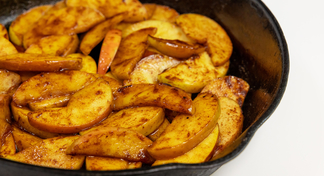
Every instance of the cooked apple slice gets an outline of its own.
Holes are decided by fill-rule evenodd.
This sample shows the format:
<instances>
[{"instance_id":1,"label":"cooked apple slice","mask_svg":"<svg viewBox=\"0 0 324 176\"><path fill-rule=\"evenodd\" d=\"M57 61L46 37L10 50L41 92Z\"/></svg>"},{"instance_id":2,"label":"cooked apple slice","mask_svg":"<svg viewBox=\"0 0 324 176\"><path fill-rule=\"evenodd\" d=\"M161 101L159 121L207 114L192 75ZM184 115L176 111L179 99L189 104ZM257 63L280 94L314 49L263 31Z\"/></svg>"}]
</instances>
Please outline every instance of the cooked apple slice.
<instances>
[{"instance_id":1,"label":"cooked apple slice","mask_svg":"<svg viewBox=\"0 0 324 176\"><path fill-rule=\"evenodd\" d=\"M0 37L0 56L9 55L18 53L18 52L14 45L7 39L3 37Z\"/></svg>"},{"instance_id":2,"label":"cooked apple slice","mask_svg":"<svg viewBox=\"0 0 324 176\"><path fill-rule=\"evenodd\" d=\"M217 125L212 132L201 142L194 148L189 151L186 153L175 158L164 160L157 160L151 165L154 166L161 165L171 163L201 163L209 161L213 155L217 145L217 142L219 138L219 128Z\"/></svg>"},{"instance_id":3,"label":"cooked apple slice","mask_svg":"<svg viewBox=\"0 0 324 176\"><path fill-rule=\"evenodd\" d=\"M9 71L4 69L0 69L0 94L10 94L8 95L12 96L13 92L17 89L21 82L21 78L20 75L14 72Z\"/></svg>"},{"instance_id":4,"label":"cooked apple slice","mask_svg":"<svg viewBox=\"0 0 324 176\"><path fill-rule=\"evenodd\" d=\"M85 87L79 91L72 95L66 107L33 111L28 114L28 120L31 125L41 130L50 132L55 133L77 133L98 123L108 116L111 111L111 106L113 99L112 93L111 89L109 85L105 80L98 78L97 80Z\"/></svg>"},{"instance_id":5,"label":"cooked apple slice","mask_svg":"<svg viewBox=\"0 0 324 176\"><path fill-rule=\"evenodd\" d=\"M226 97L219 97L219 101L221 109L221 113L218 121L220 132L220 138L221 138L220 142L217 147L215 152L214 157L221 153L226 147L233 143L238 136L242 133L243 123L243 118L244 120L243 114L241 108L238 103L231 99Z\"/></svg>"},{"instance_id":6,"label":"cooked apple slice","mask_svg":"<svg viewBox=\"0 0 324 176\"><path fill-rule=\"evenodd\" d=\"M121 81L120 81L112 76L108 76L109 74L102 75L96 74L94 75L97 77L99 77L103 79L108 82L112 90L114 97L118 89L122 87L123 86Z\"/></svg>"},{"instance_id":7,"label":"cooked apple slice","mask_svg":"<svg viewBox=\"0 0 324 176\"><path fill-rule=\"evenodd\" d=\"M119 110L130 107L143 106L156 106L165 108L184 113L189 114L193 113L191 96L185 92L177 88L166 85L160 84L135 84L129 86L123 87L118 90L115 95L114 106L114 110Z\"/></svg>"},{"instance_id":8,"label":"cooked apple slice","mask_svg":"<svg viewBox=\"0 0 324 176\"><path fill-rule=\"evenodd\" d=\"M11 105L12 114L14 119L21 128L41 138L50 138L55 137L60 135L57 133L52 133L45 131L40 130L30 125L29 121L28 120L28 113L31 112L28 108L24 107L18 107L12 100Z\"/></svg>"},{"instance_id":9,"label":"cooked apple slice","mask_svg":"<svg viewBox=\"0 0 324 176\"><path fill-rule=\"evenodd\" d=\"M196 42L187 36L182 30L181 28L172 23L163 21L155 20L147 20L145 21L139 22L132 25L131 25L121 32L123 32L122 38L123 37L124 38L132 33L141 29L148 28L156 28L157 30L158 31L154 34L155 35L151 34L155 37L172 40L178 40L186 42L191 44Z\"/></svg>"},{"instance_id":10,"label":"cooked apple slice","mask_svg":"<svg viewBox=\"0 0 324 176\"><path fill-rule=\"evenodd\" d=\"M21 82L25 82L26 81L32 77L37 75L41 73L42 72L28 71L16 71L16 74L17 72L20 76L21 80Z\"/></svg>"},{"instance_id":11,"label":"cooked apple slice","mask_svg":"<svg viewBox=\"0 0 324 176\"><path fill-rule=\"evenodd\" d=\"M9 123L11 123L11 115L10 106L11 96L10 96L7 94L0 94L0 119L1 119Z\"/></svg>"},{"instance_id":12,"label":"cooked apple slice","mask_svg":"<svg viewBox=\"0 0 324 176\"><path fill-rule=\"evenodd\" d=\"M157 6L157 4L153 3L144 3L143 5L145 8L147 12L147 17L149 20L152 16Z\"/></svg>"},{"instance_id":13,"label":"cooked apple slice","mask_svg":"<svg viewBox=\"0 0 324 176\"><path fill-rule=\"evenodd\" d=\"M247 94L249 90L249 85L247 82L240 78L233 76L224 76L226 77L221 77L214 80L213 80L206 85L202 91L203 92L213 93L214 94L220 97L223 96L227 97L234 100L235 101L242 107L244 101Z\"/></svg>"},{"instance_id":14,"label":"cooked apple slice","mask_svg":"<svg viewBox=\"0 0 324 176\"><path fill-rule=\"evenodd\" d=\"M73 35L53 35L41 38L40 40L35 43L34 43L26 49L25 53L32 53L39 54L52 55L65 57L67 55L73 53L75 53L79 45L79 39L77 35Z\"/></svg>"},{"instance_id":15,"label":"cooked apple slice","mask_svg":"<svg viewBox=\"0 0 324 176\"><path fill-rule=\"evenodd\" d=\"M198 44L189 44L185 42L178 40L170 40L158 38L151 36L150 37L149 35L148 40L149 45L155 48L162 53L166 55L180 59L188 59L190 56L195 55L202 53L205 49L206 48L202 45Z\"/></svg>"},{"instance_id":16,"label":"cooked apple slice","mask_svg":"<svg viewBox=\"0 0 324 176\"><path fill-rule=\"evenodd\" d=\"M112 27L113 26L119 23L125 18L125 14L124 13L115 16L97 25L88 31L83 38L80 45L80 50L81 50L83 54L87 55L90 54L90 53L94 47L98 45L104 38L107 33Z\"/></svg>"},{"instance_id":17,"label":"cooked apple slice","mask_svg":"<svg viewBox=\"0 0 324 176\"><path fill-rule=\"evenodd\" d=\"M193 57L166 71L160 74L158 77L159 82L165 83L181 89L189 93L196 93L200 92L207 83L215 78L224 76L226 73L229 65L225 65L225 70L223 67L215 68L211 62L209 55L205 51L196 57Z\"/></svg>"},{"instance_id":18,"label":"cooked apple slice","mask_svg":"<svg viewBox=\"0 0 324 176\"><path fill-rule=\"evenodd\" d=\"M103 13L106 18L110 18L118 14L127 12L127 16L125 17L124 21L131 22L136 22L141 21L147 19L147 13L145 7L137 0L103 0L99 1L87 0L67 0L66 2L67 6L83 6L88 7L99 10L102 14Z\"/></svg>"},{"instance_id":19,"label":"cooked apple slice","mask_svg":"<svg viewBox=\"0 0 324 176\"><path fill-rule=\"evenodd\" d=\"M164 132L168 125L170 125L170 123L165 117L161 125L153 132L147 136L147 137L153 141L154 141L161 136L162 133Z\"/></svg>"},{"instance_id":20,"label":"cooked apple slice","mask_svg":"<svg viewBox=\"0 0 324 176\"><path fill-rule=\"evenodd\" d=\"M87 156L85 161L86 165L86 170L93 171L106 171L111 170L109 171L116 170L121 170L132 169L141 168L142 164L141 162L131 162L123 159L108 157L89 156Z\"/></svg>"},{"instance_id":21,"label":"cooked apple slice","mask_svg":"<svg viewBox=\"0 0 324 176\"><path fill-rule=\"evenodd\" d=\"M92 131L99 129L105 128L109 126L114 127L119 127L136 131L146 136L150 134L154 131L160 126L164 119L164 112L162 108L158 107L134 107L136 108L132 108L124 109L118 112L111 115L105 120L98 125L87 130L80 132L81 136Z\"/></svg>"},{"instance_id":22,"label":"cooked apple slice","mask_svg":"<svg viewBox=\"0 0 324 176\"><path fill-rule=\"evenodd\" d=\"M13 137L12 133L10 133L5 136L3 144L0 148L1 148L0 151L0 157L2 157L6 158L6 156L10 155L14 155L16 152L16 148L15 141Z\"/></svg>"},{"instance_id":23,"label":"cooked apple slice","mask_svg":"<svg viewBox=\"0 0 324 176\"><path fill-rule=\"evenodd\" d=\"M208 54L210 54L212 62L214 66L219 66L225 64L229 60L232 53L233 48L232 43L229 37L224 29L217 23L213 20L205 16L197 14L182 14L176 19L176 24L181 27L185 34L186 34L190 37L195 40L199 43L204 44L207 42L207 50Z\"/></svg>"},{"instance_id":24,"label":"cooked apple slice","mask_svg":"<svg viewBox=\"0 0 324 176\"><path fill-rule=\"evenodd\" d=\"M54 56L38 54L20 53L15 54L2 56L0 56L0 68L1 68L14 71L58 71L67 69L74 70L80 69L81 67L82 59L66 58L58 56Z\"/></svg>"},{"instance_id":25,"label":"cooked apple slice","mask_svg":"<svg viewBox=\"0 0 324 176\"><path fill-rule=\"evenodd\" d=\"M36 29L39 34L45 35L49 35L76 34L88 31L92 27L105 20L105 18L102 13L94 9L86 7L65 7L67 8L62 8L58 10L53 10L49 13L44 14L36 23L37 27Z\"/></svg>"},{"instance_id":26,"label":"cooked apple slice","mask_svg":"<svg viewBox=\"0 0 324 176\"><path fill-rule=\"evenodd\" d=\"M97 64L96 62L91 56L82 54L80 53L72 53L74 54L70 54L65 57L68 58L81 58L82 60L81 69L78 71L83 71L89 73L96 74L97 72Z\"/></svg>"},{"instance_id":27,"label":"cooked apple slice","mask_svg":"<svg viewBox=\"0 0 324 176\"><path fill-rule=\"evenodd\" d=\"M175 9L171 8L168 6L160 5L156 4L154 11L152 15L149 19L152 20L166 21L169 22L174 23L179 15L179 14Z\"/></svg>"},{"instance_id":28,"label":"cooked apple slice","mask_svg":"<svg viewBox=\"0 0 324 176\"><path fill-rule=\"evenodd\" d=\"M19 162L35 165L48 167L66 169L77 170L81 168L84 162L85 156L73 155L67 155L66 152L67 147L71 145L79 136L69 136L67 137L58 137L54 138L46 139L39 143L24 150L13 155L6 156L7 159Z\"/></svg>"},{"instance_id":29,"label":"cooked apple slice","mask_svg":"<svg viewBox=\"0 0 324 176\"><path fill-rule=\"evenodd\" d=\"M99 58L98 69L98 74L104 75L105 74L106 74L113 60L114 59L118 49L119 49L119 44L120 46L122 32L120 30L116 29L113 29L108 31L102 44Z\"/></svg>"},{"instance_id":30,"label":"cooked apple slice","mask_svg":"<svg viewBox=\"0 0 324 176\"><path fill-rule=\"evenodd\" d=\"M13 96L13 101L18 105L22 106L26 106L28 102L53 97L71 94L73 94L91 83L96 80L96 77L91 74L85 72L77 71L65 71L63 72L54 72L42 73L33 77L27 81L21 84Z\"/></svg>"},{"instance_id":31,"label":"cooked apple slice","mask_svg":"<svg viewBox=\"0 0 324 176\"><path fill-rule=\"evenodd\" d=\"M178 115L172 122L165 130L162 134L157 140L152 143L154 144L147 149L150 155L157 160L162 160L169 159L177 157L186 153L195 147L209 135L213 131L217 124L220 112L220 108L218 100L216 95L204 93L198 95L193 102L193 108L195 111L193 115L183 114Z\"/></svg>"},{"instance_id":32,"label":"cooked apple slice","mask_svg":"<svg viewBox=\"0 0 324 176\"><path fill-rule=\"evenodd\" d=\"M4 119L0 119L0 144L1 144L0 146L2 146L5 140L5 139L10 132L11 134L11 127L9 123L5 120Z\"/></svg>"},{"instance_id":33,"label":"cooked apple slice","mask_svg":"<svg viewBox=\"0 0 324 176\"><path fill-rule=\"evenodd\" d=\"M155 160L147 153L147 148L152 145L152 141L141 134L135 131L122 128L114 127L108 127L103 129L93 131L86 134L77 139L66 151L67 154L77 155L100 156L105 156L125 159L129 161L140 161L146 163L151 163Z\"/></svg>"},{"instance_id":34,"label":"cooked apple slice","mask_svg":"<svg viewBox=\"0 0 324 176\"><path fill-rule=\"evenodd\" d=\"M130 79L122 81L125 86L127 85L138 84L154 84L158 83L158 75L168 68L171 68L179 64L181 61L165 55L155 54L146 57L140 60L136 65L133 71L130 75Z\"/></svg>"},{"instance_id":35,"label":"cooked apple slice","mask_svg":"<svg viewBox=\"0 0 324 176\"><path fill-rule=\"evenodd\" d=\"M15 45L22 46L23 36L29 29L30 28L32 24L36 23L42 16L44 13L52 7L52 5L40 5L42 6L37 6L20 15L10 24L9 29L9 33L10 39Z\"/></svg>"},{"instance_id":36,"label":"cooked apple slice","mask_svg":"<svg viewBox=\"0 0 324 176\"><path fill-rule=\"evenodd\" d=\"M9 40L9 37L8 32L6 28L3 24L0 23L0 37L3 37Z\"/></svg>"},{"instance_id":37,"label":"cooked apple slice","mask_svg":"<svg viewBox=\"0 0 324 176\"><path fill-rule=\"evenodd\" d=\"M33 146L41 142L42 140L42 139L38 137L28 133L24 131L23 131L17 127L13 125L12 126L12 133L17 147L18 151L21 151L31 146Z\"/></svg>"},{"instance_id":38,"label":"cooked apple slice","mask_svg":"<svg viewBox=\"0 0 324 176\"><path fill-rule=\"evenodd\" d=\"M153 34L156 32L156 28L146 28L135 32L123 39L120 44L118 51L111 65L111 70L114 76L115 76L119 79L129 79L130 74L133 70L136 64L142 57L147 47L148 47L147 40L148 35Z\"/></svg>"},{"instance_id":39,"label":"cooked apple slice","mask_svg":"<svg viewBox=\"0 0 324 176\"><path fill-rule=\"evenodd\" d=\"M29 48L32 44L36 43L42 38L47 36L38 33L37 30L38 26L35 24L34 24L32 25L31 26L25 34L24 32L23 39L23 45L24 49L25 49Z\"/></svg>"},{"instance_id":40,"label":"cooked apple slice","mask_svg":"<svg viewBox=\"0 0 324 176\"><path fill-rule=\"evenodd\" d=\"M43 110L43 109L56 108L66 106L68 102L70 99L71 95L67 94L67 95L58 96L41 99L29 102L28 101L28 106L32 111Z\"/></svg>"}]
</instances>

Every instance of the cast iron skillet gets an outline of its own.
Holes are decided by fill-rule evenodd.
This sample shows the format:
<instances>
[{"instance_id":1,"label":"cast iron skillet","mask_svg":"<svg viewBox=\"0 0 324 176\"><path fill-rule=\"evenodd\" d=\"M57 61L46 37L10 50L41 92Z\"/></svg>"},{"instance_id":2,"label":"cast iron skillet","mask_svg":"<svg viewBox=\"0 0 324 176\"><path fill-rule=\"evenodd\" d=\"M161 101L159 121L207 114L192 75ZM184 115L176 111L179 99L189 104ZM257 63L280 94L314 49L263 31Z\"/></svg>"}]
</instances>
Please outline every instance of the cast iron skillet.
<instances>
[{"instance_id":1,"label":"cast iron skillet","mask_svg":"<svg viewBox=\"0 0 324 176\"><path fill-rule=\"evenodd\" d=\"M270 116L279 104L285 90L287 83L289 68L289 57L288 48L282 31L278 23L273 15L267 7L259 0L156 0L142 0L141 2L145 3L150 2L167 5L174 8L181 13L198 13L209 17L215 20L219 23L226 29L232 40L234 49L231 59L231 65L228 74L242 78L250 84L251 88L246 98L243 109L245 119L244 124L243 133L240 137L222 157L206 163L198 164L171 164L154 167L146 167L134 170L118 171L104 171L106 172L79 170L75 171L55 169L35 166L0 159L0 173L7 176L16 175L32 176L37 175L47 175L51 176L58 175L106 176L111 175L115 176L128 175L150 175L154 176L171 175L195 176L200 175L210 175L225 163L231 160L241 153L248 144L257 130ZM13 19L26 10L37 5L53 3L58 0L0 0L0 23L8 27Z\"/></svg>"}]
</instances>

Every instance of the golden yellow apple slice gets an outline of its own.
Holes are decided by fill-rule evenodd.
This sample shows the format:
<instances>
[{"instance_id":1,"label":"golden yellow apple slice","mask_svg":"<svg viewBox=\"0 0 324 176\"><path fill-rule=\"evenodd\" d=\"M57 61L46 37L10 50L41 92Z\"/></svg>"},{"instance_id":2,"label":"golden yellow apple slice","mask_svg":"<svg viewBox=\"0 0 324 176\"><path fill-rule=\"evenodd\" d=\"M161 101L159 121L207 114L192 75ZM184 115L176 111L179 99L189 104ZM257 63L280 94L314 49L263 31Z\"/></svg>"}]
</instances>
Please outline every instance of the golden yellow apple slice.
<instances>
[{"instance_id":1,"label":"golden yellow apple slice","mask_svg":"<svg viewBox=\"0 0 324 176\"><path fill-rule=\"evenodd\" d=\"M110 66L114 59L119 48L121 41L121 37L122 33L120 30L116 29L113 29L108 31L105 37L101 47L98 64L98 74L104 75L105 74L106 74L110 67Z\"/></svg>"},{"instance_id":2,"label":"golden yellow apple slice","mask_svg":"<svg viewBox=\"0 0 324 176\"><path fill-rule=\"evenodd\" d=\"M35 127L41 130L50 132L55 133L77 133L98 123L108 116L111 111L111 105L113 98L111 89L109 85L105 80L98 78L97 80L85 87L79 91L72 95L66 107L33 111L28 114L28 119L30 124Z\"/></svg>"},{"instance_id":3,"label":"golden yellow apple slice","mask_svg":"<svg viewBox=\"0 0 324 176\"><path fill-rule=\"evenodd\" d=\"M57 10L53 10L49 13L44 14L36 23L37 27L36 29L39 34L45 35L49 35L76 34L88 31L92 27L105 20L105 18L102 13L94 9L86 7L67 7Z\"/></svg>"},{"instance_id":4,"label":"golden yellow apple slice","mask_svg":"<svg viewBox=\"0 0 324 176\"><path fill-rule=\"evenodd\" d=\"M219 102L216 95L204 93L199 95L194 99L193 103L194 115L182 114L178 115L172 122L165 130L162 134L157 140L152 143L154 144L147 149L150 155L157 160L162 160L174 158L184 154L192 149L198 145L202 141L213 131L217 124L220 112Z\"/></svg>"},{"instance_id":5,"label":"golden yellow apple slice","mask_svg":"<svg viewBox=\"0 0 324 176\"><path fill-rule=\"evenodd\" d=\"M157 6L157 4L153 3L144 3L143 5L145 8L147 12L147 17L149 20L152 16Z\"/></svg>"},{"instance_id":6,"label":"golden yellow apple slice","mask_svg":"<svg viewBox=\"0 0 324 176\"><path fill-rule=\"evenodd\" d=\"M189 44L185 42L178 40L169 40L150 36L149 35L148 40L149 45L155 48L162 53L166 55L180 59L188 59L190 56L199 54L205 51L205 47L203 45L197 44Z\"/></svg>"},{"instance_id":7,"label":"golden yellow apple slice","mask_svg":"<svg viewBox=\"0 0 324 176\"><path fill-rule=\"evenodd\" d=\"M26 12L20 15L10 24L9 28L9 32L10 40L15 44L19 46L22 46L23 36L29 29L29 28L41 18L44 13L52 7L52 5L42 5L40 6L39 6L32 8Z\"/></svg>"},{"instance_id":8,"label":"golden yellow apple slice","mask_svg":"<svg viewBox=\"0 0 324 176\"><path fill-rule=\"evenodd\" d=\"M125 159L129 161L140 161L146 163L151 163L155 160L147 153L147 148L152 145L152 141L141 134L135 131L122 128L114 127L108 127L103 129L93 131L83 135L79 138L67 149L66 153L76 155L101 156L105 156Z\"/></svg>"},{"instance_id":9,"label":"golden yellow apple slice","mask_svg":"<svg viewBox=\"0 0 324 176\"><path fill-rule=\"evenodd\" d=\"M63 72L51 72L38 74L27 81L21 84L13 96L13 101L18 105L22 106L26 106L28 102L38 100L45 99L51 97L61 96L64 95L73 94L91 83L96 80L96 77L91 74L85 72L77 71L65 71Z\"/></svg>"},{"instance_id":10,"label":"golden yellow apple slice","mask_svg":"<svg viewBox=\"0 0 324 176\"><path fill-rule=\"evenodd\" d=\"M203 92L213 93L214 94L220 97L223 96L233 99L235 101L241 106L243 105L245 98L248 92L250 87L248 83L242 79L234 76L224 76L226 77L221 77L214 80L213 80L206 85L202 91Z\"/></svg>"},{"instance_id":11,"label":"golden yellow apple slice","mask_svg":"<svg viewBox=\"0 0 324 176\"><path fill-rule=\"evenodd\" d=\"M165 117L161 125L153 132L147 136L147 137L153 141L154 141L160 137L163 132L164 132L168 125L170 125L170 123Z\"/></svg>"},{"instance_id":12,"label":"golden yellow apple slice","mask_svg":"<svg viewBox=\"0 0 324 176\"><path fill-rule=\"evenodd\" d=\"M13 92L17 89L21 82L21 78L20 75L14 72L3 69L0 69L0 94L7 94L12 95L12 91Z\"/></svg>"},{"instance_id":13,"label":"golden yellow apple slice","mask_svg":"<svg viewBox=\"0 0 324 176\"><path fill-rule=\"evenodd\" d=\"M11 123L11 113L10 108L11 96L10 96L7 94L0 94L0 119L1 119L9 123Z\"/></svg>"},{"instance_id":14,"label":"golden yellow apple slice","mask_svg":"<svg viewBox=\"0 0 324 176\"><path fill-rule=\"evenodd\" d=\"M0 23L0 37L3 37L9 40L9 37L8 32L6 28L3 24Z\"/></svg>"},{"instance_id":15,"label":"golden yellow apple slice","mask_svg":"<svg viewBox=\"0 0 324 176\"><path fill-rule=\"evenodd\" d=\"M148 47L147 40L148 35L153 34L156 32L156 28L146 28L135 32L123 39L120 44L119 48L115 57L111 65L111 70L113 75L117 77L119 79L129 79L130 74L133 70L138 61L141 59L147 47Z\"/></svg>"},{"instance_id":16,"label":"golden yellow apple slice","mask_svg":"<svg viewBox=\"0 0 324 176\"><path fill-rule=\"evenodd\" d=\"M40 130L36 128L31 125L30 124L28 120L28 113L32 112L31 111L31 110L25 107L23 107L17 106L12 100L11 105L12 114L14 119L17 123L22 129L27 131L41 138L50 138L55 137L60 135L57 133L52 133L45 131Z\"/></svg>"},{"instance_id":17,"label":"golden yellow apple slice","mask_svg":"<svg viewBox=\"0 0 324 176\"><path fill-rule=\"evenodd\" d=\"M219 66L225 64L229 60L232 53L233 48L232 43L229 37L224 29L217 23L213 20L205 16L197 14L181 14L176 20L176 24L181 27L185 34L195 40L199 43L203 44L207 43L207 50L208 54L210 54L212 62L214 66Z\"/></svg>"},{"instance_id":18,"label":"golden yellow apple slice","mask_svg":"<svg viewBox=\"0 0 324 176\"><path fill-rule=\"evenodd\" d=\"M122 81L125 86L135 84L145 84L143 83L150 84L154 84L158 83L158 75L167 69L175 66L179 64L181 61L165 55L155 54L146 57L140 60L136 65L133 71L130 75L130 79Z\"/></svg>"},{"instance_id":19,"label":"golden yellow apple slice","mask_svg":"<svg viewBox=\"0 0 324 176\"><path fill-rule=\"evenodd\" d=\"M141 162L131 162L123 159L108 157L89 156L87 156L85 161L86 165L86 170L93 171L106 171L111 170L109 171L118 170L123 170L130 169L141 168L142 164Z\"/></svg>"},{"instance_id":20,"label":"golden yellow apple slice","mask_svg":"<svg viewBox=\"0 0 324 176\"><path fill-rule=\"evenodd\" d=\"M17 127L13 125L12 126L12 132L17 148L18 151L21 151L31 146L33 146L37 144L42 141L42 139L38 137L28 133L24 131L23 131Z\"/></svg>"},{"instance_id":21,"label":"golden yellow apple slice","mask_svg":"<svg viewBox=\"0 0 324 176\"><path fill-rule=\"evenodd\" d=\"M81 68L81 66L82 60L77 58L68 58L57 56L44 55L40 54L20 53L15 54L2 56L0 56L0 68L1 68L14 71L58 71L67 69L68 70L76 70Z\"/></svg>"},{"instance_id":22,"label":"golden yellow apple slice","mask_svg":"<svg viewBox=\"0 0 324 176\"><path fill-rule=\"evenodd\" d=\"M123 86L121 81L117 79L112 76L107 76L110 74L101 75L97 74L94 76L99 77L103 79L108 82L112 90L114 97L118 89L122 87Z\"/></svg>"},{"instance_id":23,"label":"golden yellow apple slice","mask_svg":"<svg viewBox=\"0 0 324 176\"><path fill-rule=\"evenodd\" d=\"M221 138L220 142L217 147L215 152L214 157L221 153L226 147L233 143L236 138L242 133L243 123L244 118L243 115L241 108L238 103L231 99L226 97L219 97L219 101L221 109L221 113L218 121L220 132L220 138Z\"/></svg>"},{"instance_id":24,"label":"golden yellow apple slice","mask_svg":"<svg viewBox=\"0 0 324 176\"><path fill-rule=\"evenodd\" d=\"M98 45L104 38L106 34L109 30L113 26L119 23L125 18L125 14L119 14L97 25L88 31L83 38L80 44L80 50L81 50L83 54L87 55L90 54L90 53L94 47Z\"/></svg>"},{"instance_id":25,"label":"golden yellow apple slice","mask_svg":"<svg viewBox=\"0 0 324 176\"><path fill-rule=\"evenodd\" d=\"M156 4L154 11L149 19L152 20L166 21L169 22L174 23L179 15L179 14L175 9L171 8L168 6L160 5Z\"/></svg>"},{"instance_id":26,"label":"golden yellow apple slice","mask_svg":"<svg viewBox=\"0 0 324 176\"><path fill-rule=\"evenodd\" d=\"M4 119L0 119L0 144L1 144L0 146L2 146L5 140L5 139L10 132L11 134L11 127L9 123L5 120Z\"/></svg>"},{"instance_id":27,"label":"golden yellow apple slice","mask_svg":"<svg viewBox=\"0 0 324 176\"><path fill-rule=\"evenodd\" d=\"M118 89L115 95L114 106L114 110L120 110L125 108L141 106L156 106L165 108L184 113L189 114L193 113L191 96L185 92L177 88L166 85L160 84L135 84L129 86L123 87Z\"/></svg>"},{"instance_id":28,"label":"golden yellow apple slice","mask_svg":"<svg viewBox=\"0 0 324 176\"><path fill-rule=\"evenodd\" d=\"M126 13L126 17L124 20L128 22L135 22L145 20L147 17L147 13L145 7L137 0L103 0L99 1L87 0L67 0L66 2L67 6L76 6L74 7L81 6L88 7L99 10L102 14L103 13L106 18L110 18L118 14L127 12Z\"/></svg>"},{"instance_id":29,"label":"golden yellow apple slice","mask_svg":"<svg viewBox=\"0 0 324 176\"><path fill-rule=\"evenodd\" d=\"M0 37L0 56L9 55L18 53L18 52L14 45L7 39L3 37Z\"/></svg>"},{"instance_id":30,"label":"golden yellow apple slice","mask_svg":"<svg viewBox=\"0 0 324 176\"><path fill-rule=\"evenodd\" d=\"M80 53L72 53L74 54L70 54L65 57L68 58L81 58L82 60L81 69L78 71L83 71L89 73L96 74L97 72L97 64L96 62L91 56L82 54Z\"/></svg>"},{"instance_id":31,"label":"golden yellow apple slice","mask_svg":"<svg viewBox=\"0 0 324 176\"><path fill-rule=\"evenodd\" d=\"M154 34L151 34L155 37L172 40L178 40L183 41L189 43L195 43L195 41L188 37L187 36L182 30L181 28L177 26L173 23L168 22L164 21L154 20L148 20L140 22L131 25L121 32L123 32L123 38L138 30L146 28L156 28L157 30L158 31Z\"/></svg>"},{"instance_id":32,"label":"golden yellow apple slice","mask_svg":"<svg viewBox=\"0 0 324 176\"><path fill-rule=\"evenodd\" d=\"M58 137L54 138L46 139L39 143L26 149L15 154L6 156L7 159L28 164L56 168L75 170L77 170L81 168L84 162L85 156L73 155L67 155L66 152L67 147L71 145L79 136L69 136L67 137Z\"/></svg>"},{"instance_id":33,"label":"golden yellow apple slice","mask_svg":"<svg viewBox=\"0 0 324 176\"><path fill-rule=\"evenodd\" d=\"M195 56L185 61L174 67L167 70L159 75L158 78L159 82L165 83L181 89L189 93L197 93L201 91L208 82L216 78L224 76L226 73L229 65L224 65L225 69L221 68L214 67L209 56L206 51L199 55L195 57Z\"/></svg>"},{"instance_id":34,"label":"golden yellow apple slice","mask_svg":"<svg viewBox=\"0 0 324 176\"><path fill-rule=\"evenodd\" d=\"M155 130L160 126L164 119L164 111L162 108L158 107L134 107L136 108L132 108L124 109L118 112L111 115L106 119L98 125L87 130L80 132L81 136L89 132L99 129L105 128L109 126L115 127L119 127L128 129L136 131L146 136L153 132Z\"/></svg>"},{"instance_id":35,"label":"golden yellow apple slice","mask_svg":"<svg viewBox=\"0 0 324 176\"><path fill-rule=\"evenodd\" d=\"M0 157L2 157L6 158L6 156L10 155L14 155L16 152L16 147L14 138L12 134L13 133L8 133L10 134L7 134L4 140L3 144L0 148L1 148L0 151Z\"/></svg>"},{"instance_id":36,"label":"golden yellow apple slice","mask_svg":"<svg viewBox=\"0 0 324 176\"><path fill-rule=\"evenodd\" d=\"M184 154L174 158L165 160L157 160L151 165L154 166L161 165L171 163L201 163L209 161L213 155L219 139L219 128L217 125L212 132L208 136L194 148Z\"/></svg>"},{"instance_id":37,"label":"golden yellow apple slice","mask_svg":"<svg viewBox=\"0 0 324 176\"><path fill-rule=\"evenodd\" d=\"M41 38L40 40L35 43L34 43L26 49L25 53L31 53L40 54L51 55L60 56L64 57L69 54L75 53L79 45L79 39L77 35L73 35L53 35Z\"/></svg>"}]
</instances>

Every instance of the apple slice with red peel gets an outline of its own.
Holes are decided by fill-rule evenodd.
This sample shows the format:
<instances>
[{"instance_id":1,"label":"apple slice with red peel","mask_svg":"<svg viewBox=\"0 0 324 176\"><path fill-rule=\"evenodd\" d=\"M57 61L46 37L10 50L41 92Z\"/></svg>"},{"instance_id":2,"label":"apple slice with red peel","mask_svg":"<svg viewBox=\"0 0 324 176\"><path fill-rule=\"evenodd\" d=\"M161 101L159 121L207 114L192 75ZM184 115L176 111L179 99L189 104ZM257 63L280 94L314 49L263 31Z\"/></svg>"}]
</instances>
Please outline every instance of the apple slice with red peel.
<instances>
[{"instance_id":1,"label":"apple slice with red peel","mask_svg":"<svg viewBox=\"0 0 324 176\"><path fill-rule=\"evenodd\" d=\"M188 59L190 56L201 53L204 51L205 51L205 46L202 45L197 43L198 44L191 44L178 40L171 40L159 38L151 36L148 36L148 44L155 48L162 53L166 55L180 59Z\"/></svg>"},{"instance_id":2,"label":"apple slice with red peel","mask_svg":"<svg viewBox=\"0 0 324 176\"><path fill-rule=\"evenodd\" d=\"M121 37L122 33L120 30L116 29L113 29L108 31L103 42L100 53L98 67L98 74L104 75L105 74L106 74L117 52L121 41Z\"/></svg>"}]
</instances>

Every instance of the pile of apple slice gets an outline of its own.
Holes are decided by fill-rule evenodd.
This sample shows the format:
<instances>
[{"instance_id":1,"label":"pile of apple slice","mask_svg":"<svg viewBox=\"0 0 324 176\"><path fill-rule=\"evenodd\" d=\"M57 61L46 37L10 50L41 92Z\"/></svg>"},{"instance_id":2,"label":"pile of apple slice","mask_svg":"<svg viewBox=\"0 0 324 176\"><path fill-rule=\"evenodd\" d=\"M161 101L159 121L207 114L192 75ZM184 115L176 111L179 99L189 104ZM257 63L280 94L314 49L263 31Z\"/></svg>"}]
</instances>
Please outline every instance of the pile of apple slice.
<instances>
[{"instance_id":1,"label":"pile of apple slice","mask_svg":"<svg viewBox=\"0 0 324 176\"><path fill-rule=\"evenodd\" d=\"M233 76L226 76L232 52L232 44L230 38L222 27L210 18L197 14L179 14L176 10L169 7L155 4L143 4L136 0L65 0L55 4L35 7L17 17L9 27L9 33L4 26L0 24L0 134L1 140L0 157L29 164L66 169L80 169L83 165L88 170L116 170L140 168L144 164L155 166L170 163L201 163L217 157L242 133L243 117L241 108L249 88L248 82ZM100 46L100 51L95 50Z\"/></svg>"}]
</instances>

